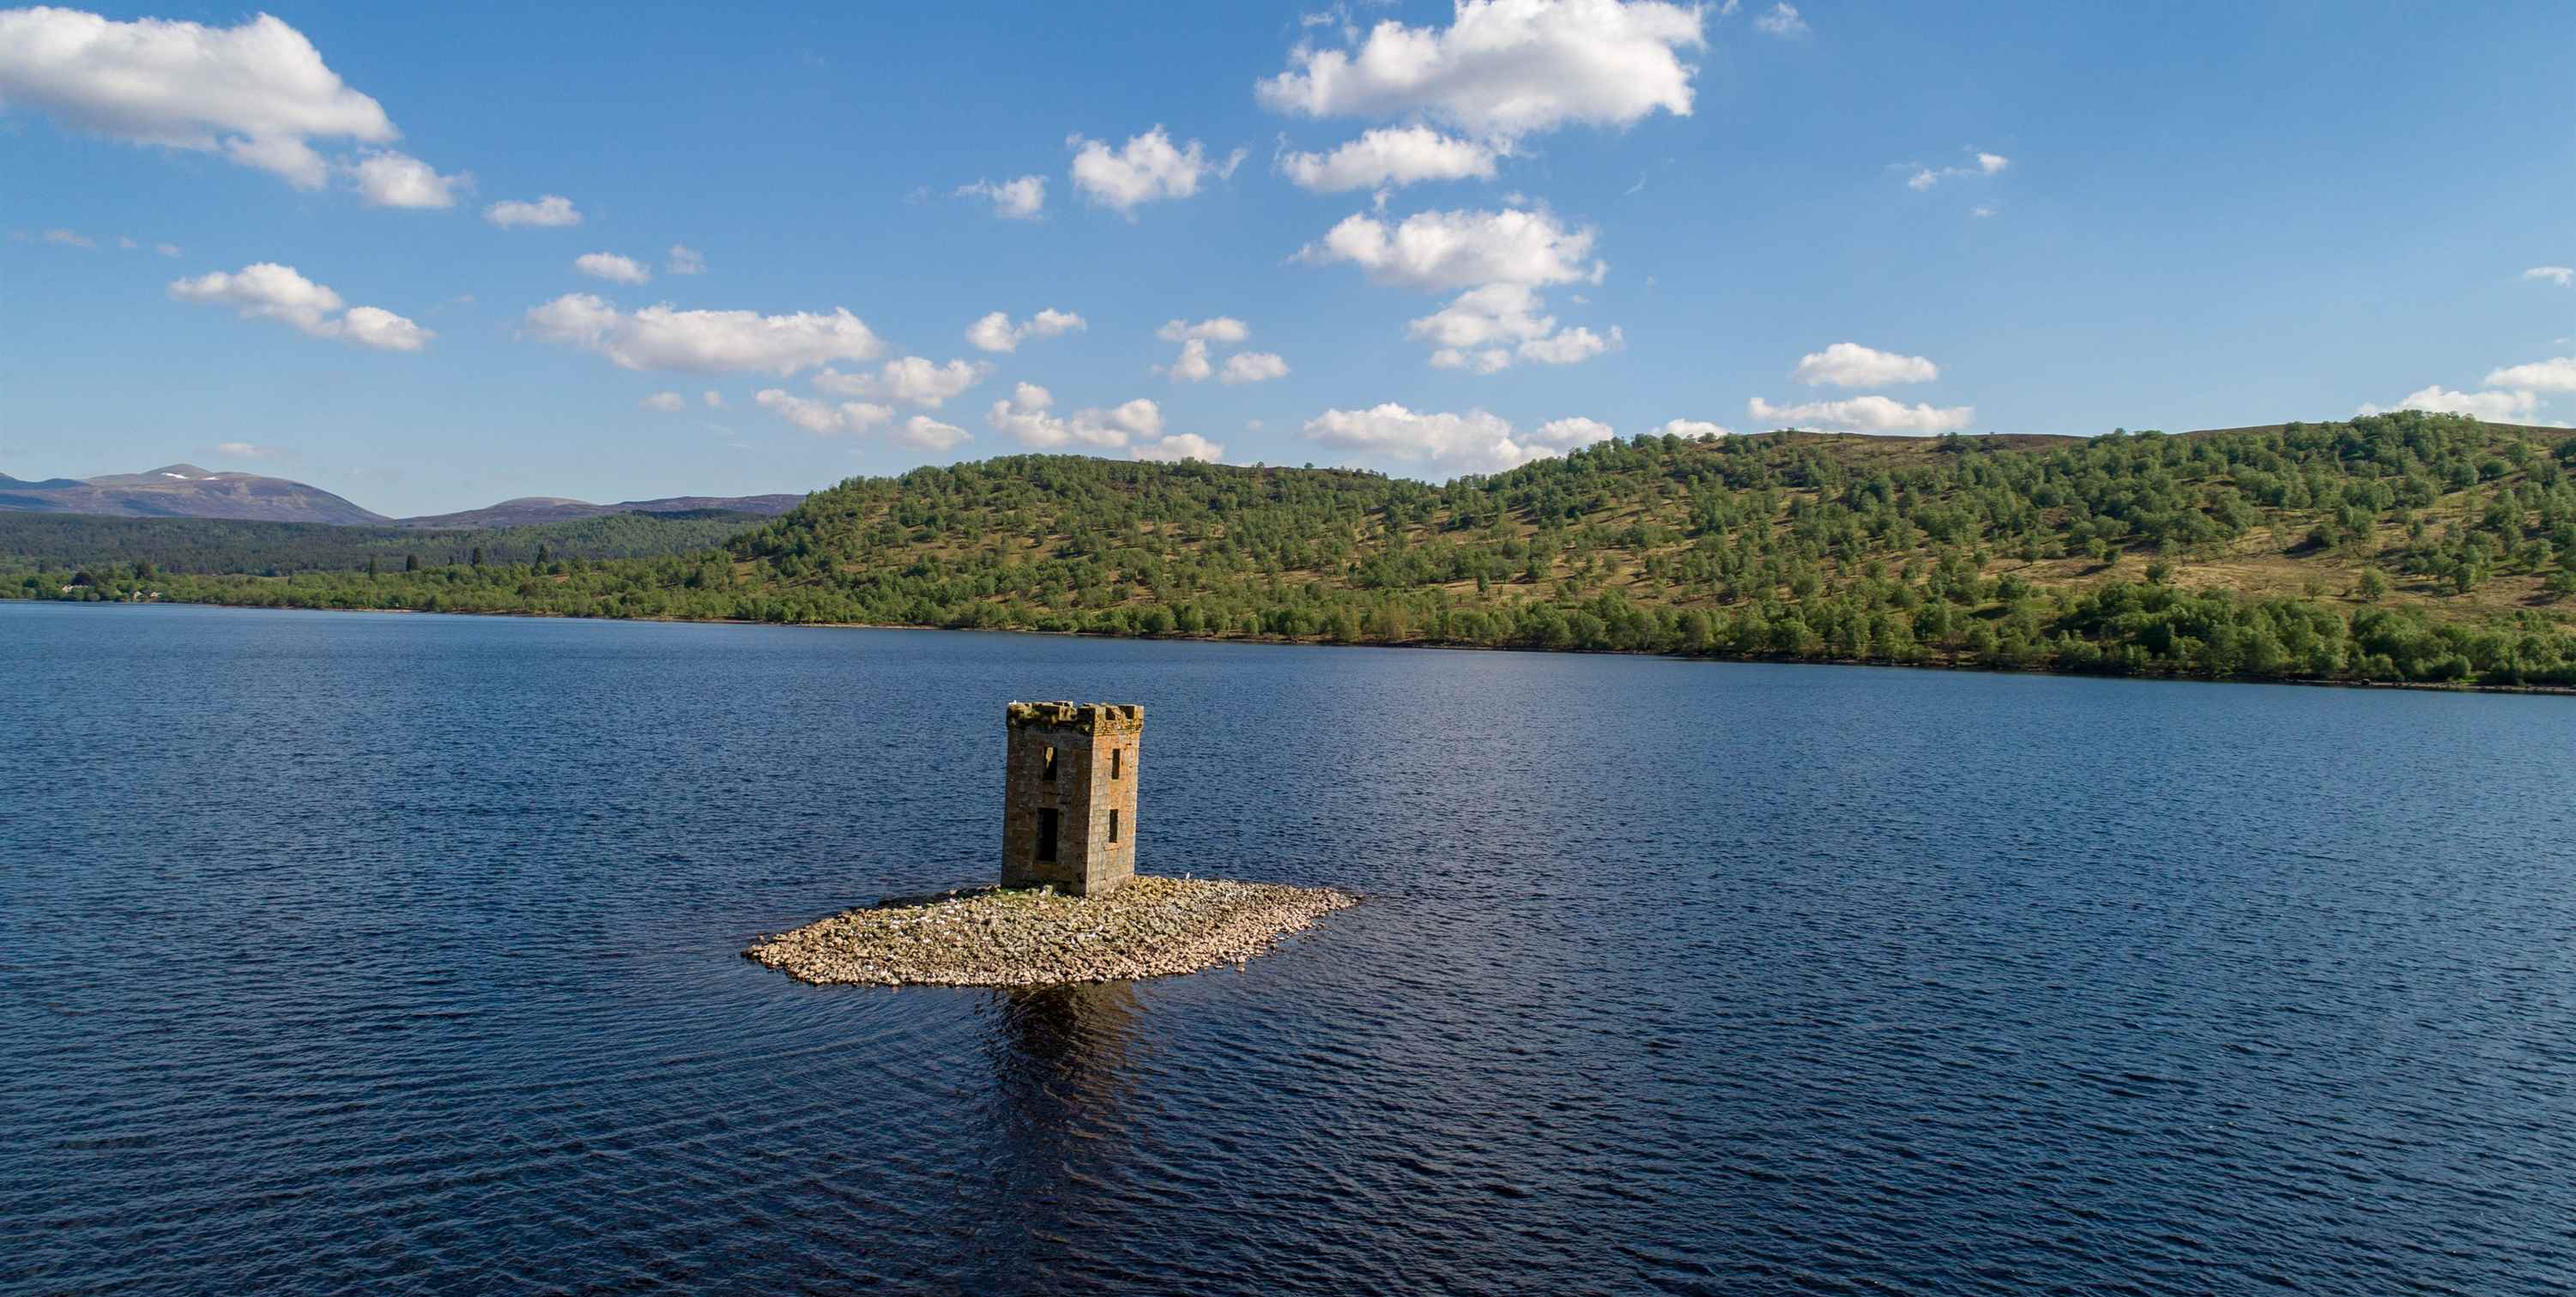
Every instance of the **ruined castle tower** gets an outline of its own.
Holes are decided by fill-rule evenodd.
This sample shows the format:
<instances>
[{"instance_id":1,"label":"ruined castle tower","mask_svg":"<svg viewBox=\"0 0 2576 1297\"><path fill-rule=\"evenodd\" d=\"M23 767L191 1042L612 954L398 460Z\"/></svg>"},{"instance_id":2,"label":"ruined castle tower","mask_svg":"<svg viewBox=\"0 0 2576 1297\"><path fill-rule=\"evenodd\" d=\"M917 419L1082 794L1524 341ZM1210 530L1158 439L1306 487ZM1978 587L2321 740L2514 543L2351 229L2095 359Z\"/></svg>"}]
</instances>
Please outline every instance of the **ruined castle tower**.
<instances>
[{"instance_id":1,"label":"ruined castle tower","mask_svg":"<svg viewBox=\"0 0 2576 1297\"><path fill-rule=\"evenodd\" d=\"M1015 887L1049 883L1072 895L1106 894L1133 876L1137 766L1143 718L1141 705L1011 702L1006 710L1007 746L1002 884Z\"/></svg>"}]
</instances>

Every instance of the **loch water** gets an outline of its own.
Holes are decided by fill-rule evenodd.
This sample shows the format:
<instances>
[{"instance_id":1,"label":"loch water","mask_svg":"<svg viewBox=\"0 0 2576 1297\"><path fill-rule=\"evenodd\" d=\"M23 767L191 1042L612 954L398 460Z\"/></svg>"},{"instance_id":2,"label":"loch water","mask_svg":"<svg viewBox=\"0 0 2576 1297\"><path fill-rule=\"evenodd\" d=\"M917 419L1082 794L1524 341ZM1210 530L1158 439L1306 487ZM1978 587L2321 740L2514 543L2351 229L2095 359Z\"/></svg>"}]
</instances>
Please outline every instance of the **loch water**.
<instances>
[{"instance_id":1,"label":"loch water","mask_svg":"<svg viewBox=\"0 0 2576 1297\"><path fill-rule=\"evenodd\" d=\"M0 1291L974 1291L979 1292L2551 1292L2576 1286L2576 700L1543 655L1126 642L1004 635L0 603ZM1149 871L1342 885L1367 898L1259 961L1186 978L1044 991L806 987L739 957L750 939L853 905L994 875L1004 701L1055 696L1144 703L1139 865Z\"/></svg>"}]
</instances>

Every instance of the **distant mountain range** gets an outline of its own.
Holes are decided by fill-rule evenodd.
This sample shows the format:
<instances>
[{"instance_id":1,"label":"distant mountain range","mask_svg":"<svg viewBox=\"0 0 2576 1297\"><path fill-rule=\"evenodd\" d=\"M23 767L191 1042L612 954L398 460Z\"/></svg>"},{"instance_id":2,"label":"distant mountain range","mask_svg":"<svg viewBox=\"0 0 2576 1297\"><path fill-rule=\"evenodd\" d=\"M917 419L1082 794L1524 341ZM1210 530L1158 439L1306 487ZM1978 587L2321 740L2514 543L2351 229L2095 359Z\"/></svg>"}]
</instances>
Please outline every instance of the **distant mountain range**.
<instances>
[{"instance_id":1,"label":"distant mountain range","mask_svg":"<svg viewBox=\"0 0 2576 1297\"><path fill-rule=\"evenodd\" d=\"M626 513L673 514L724 512L777 516L790 511L805 498L791 493L740 497L686 496L603 505L560 497L526 497L509 500L481 509L403 519L397 525L426 528L496 528L528 525Z\"/></svg>"},{"instance_id":2,"label":"distant mountain range","mask_svg":"<svg viewBox=\"0 0 2576 1297\"><path fill-rule=\"evenodd\" d=\"M509 527L629 513L664 514L727 512L776 517L793 509L804 497L792 494L727 497L690 496L603 504L553 497L528 497L509 500L478 510L393 520L322 489L294 481L242 472L215 472L181 462L140 473L28 481L0 474L0 510L120 517L175 517L454 529Z\"/></svg>"},{"instance_id":3,"label":"distant mountain range","mask_svg":"<svg viewBox=\"0 0 2576 1297\"><path fill-rule=\"evenodd\" d=\"M192 517L347 524L381 523L388 520L345 499L309 485L246 473L216 473L182 462L135 474L107 475L84 480L58 478L31 482L0 475L0 510L49 512L121 517Z\"/></svg>"}]
</instances>

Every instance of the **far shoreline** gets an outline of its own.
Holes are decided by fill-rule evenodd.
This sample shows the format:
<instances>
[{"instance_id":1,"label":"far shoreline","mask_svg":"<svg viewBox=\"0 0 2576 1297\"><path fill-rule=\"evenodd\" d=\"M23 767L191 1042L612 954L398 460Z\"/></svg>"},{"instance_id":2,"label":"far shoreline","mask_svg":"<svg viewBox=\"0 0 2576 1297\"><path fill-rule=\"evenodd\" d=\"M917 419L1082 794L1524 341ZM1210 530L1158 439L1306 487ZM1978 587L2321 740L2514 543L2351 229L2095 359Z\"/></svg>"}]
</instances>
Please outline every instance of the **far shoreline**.
<instances>
[{"instance_id":1,"label":"far shoreline","mask_svg":"<svg viewBox=\"0 0 2576 1297\"><path fill-rule=\"evenodd\" d=\"M2168 672L2105 673L1952 661L1925 662L1729 653L1679 653L1655 650L1551 648L1441 643L1420 640L1337 643L1329 640L1183 634L1149 636L995 627L953 627L855 622L785 622L747 619L656 616L611 617L538 611L420 609L371 607L305 607L161 598L147 601L0 598L0 604L97 604L128 607L163 606L249 611L337 614L373 614L603 623L721 626L803 630L861 630L983 634L1146 643L1183 643L1261 648L1371 649L1659 659L1690 663L1869 668L1893 670L2227 686L2262 685L2439 693L2576 697L2576 686L2352 680L2298 677L2215 676Z\"/></svg>"}]
</instances>

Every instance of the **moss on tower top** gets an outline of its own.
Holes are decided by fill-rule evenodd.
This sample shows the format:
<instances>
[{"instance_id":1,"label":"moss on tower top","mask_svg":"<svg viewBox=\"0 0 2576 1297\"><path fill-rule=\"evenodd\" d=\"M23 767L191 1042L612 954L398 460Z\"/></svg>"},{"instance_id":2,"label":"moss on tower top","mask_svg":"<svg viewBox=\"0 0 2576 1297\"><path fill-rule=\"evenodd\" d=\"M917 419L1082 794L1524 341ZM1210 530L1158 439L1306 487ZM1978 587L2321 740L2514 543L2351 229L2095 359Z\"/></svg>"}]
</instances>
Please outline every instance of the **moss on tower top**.
<instances>
[{"instance_id":1,"label":"moss on tower top","mask_svg":"<svg viewBox=\"0 0 2576 1297\"><path fill-rule=\"evenodd\" d=\"M1007 706L1007 724L1018 727L1068 729L1086 734L1139 732L1143 723L1143 709L1139 704L1079 703L1067 701L1025 702L1013 701Z\"/></svg>"}]
</instances>

